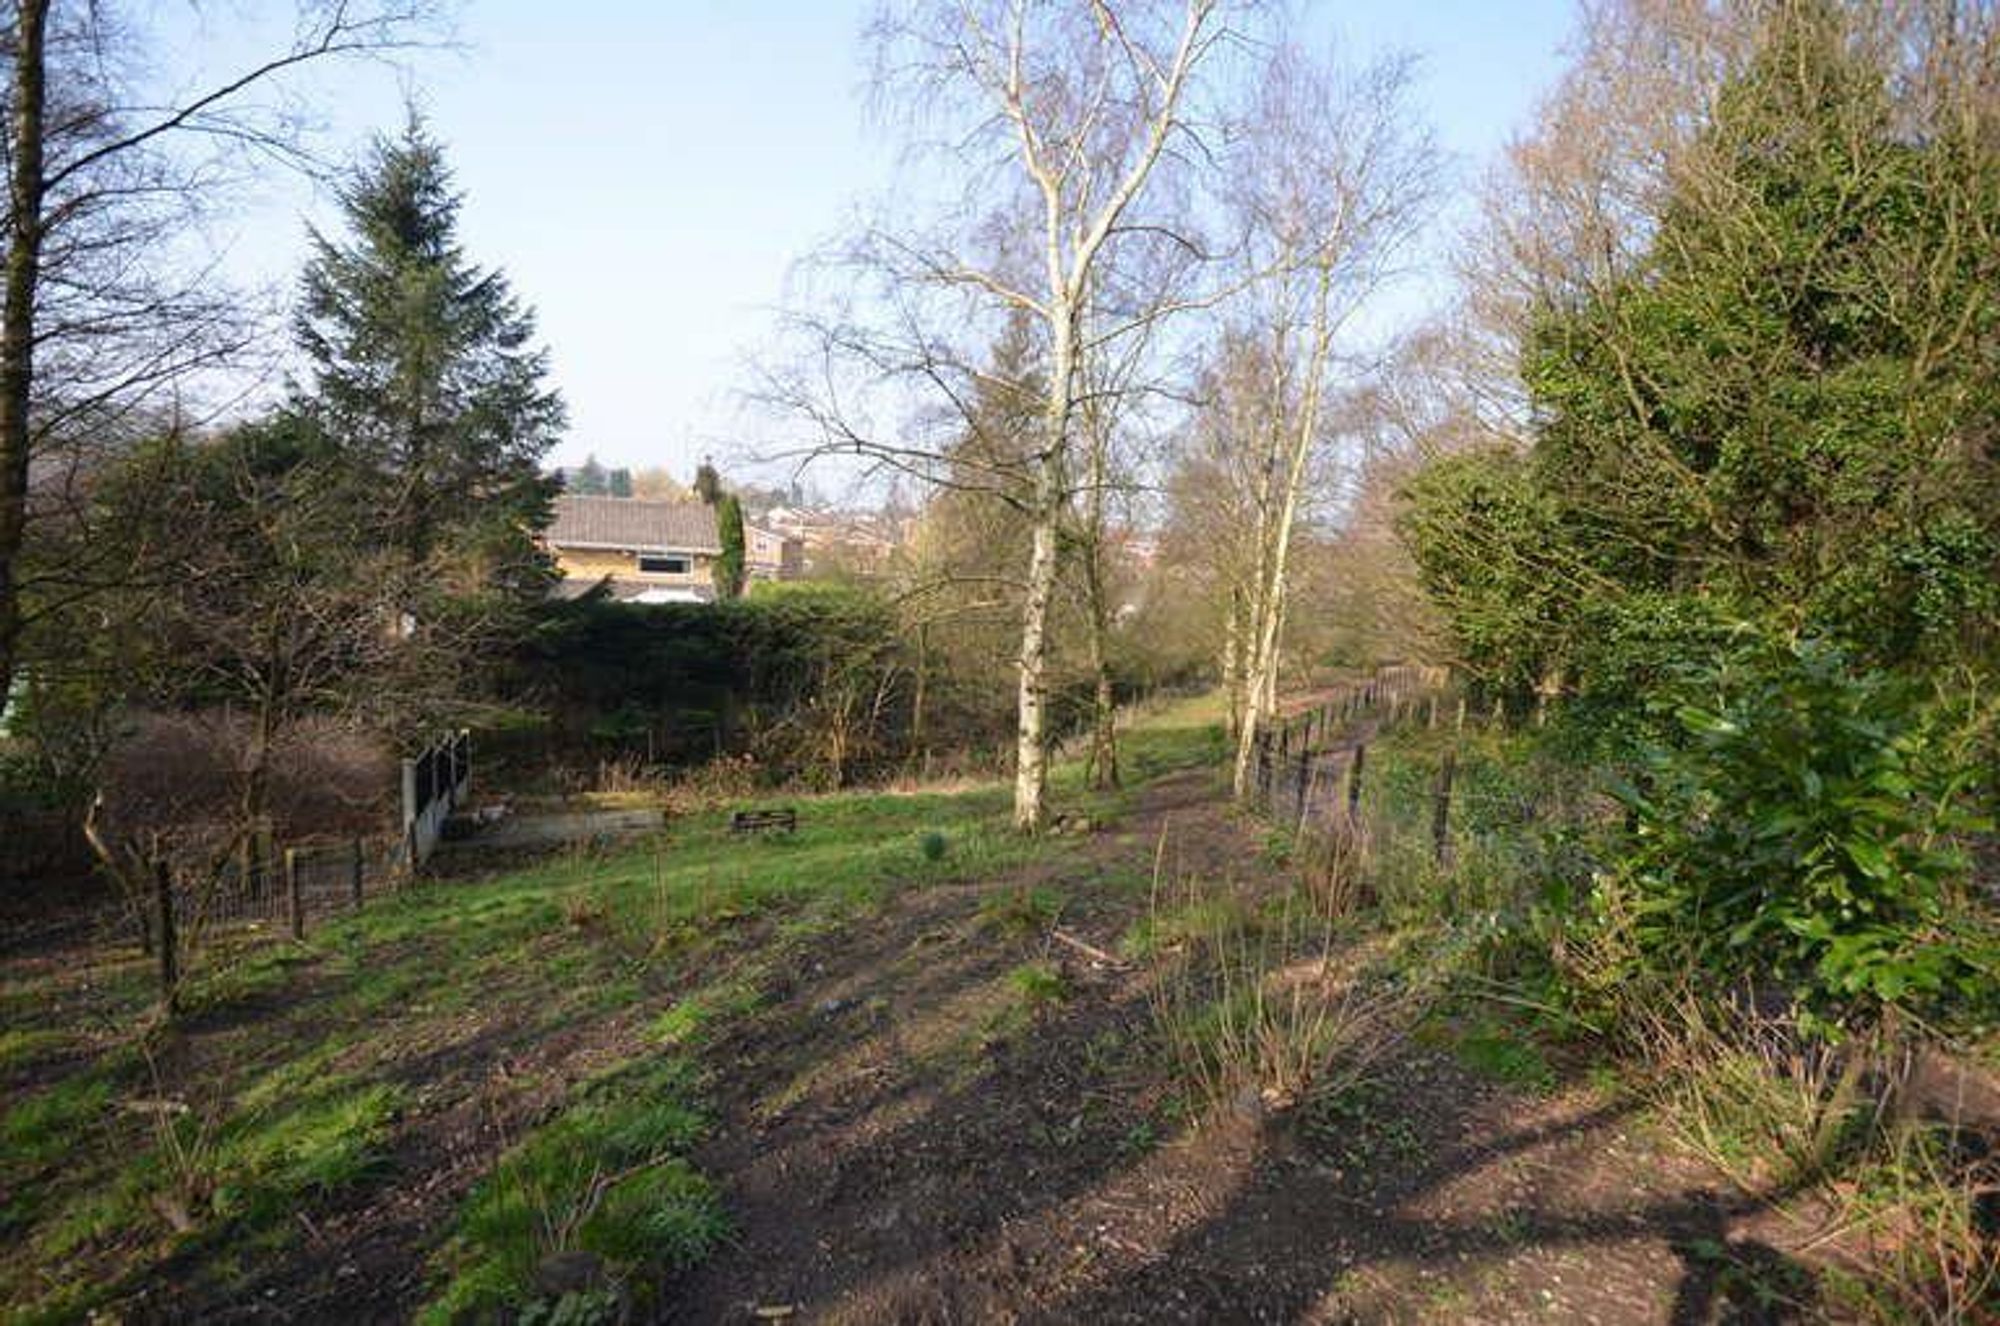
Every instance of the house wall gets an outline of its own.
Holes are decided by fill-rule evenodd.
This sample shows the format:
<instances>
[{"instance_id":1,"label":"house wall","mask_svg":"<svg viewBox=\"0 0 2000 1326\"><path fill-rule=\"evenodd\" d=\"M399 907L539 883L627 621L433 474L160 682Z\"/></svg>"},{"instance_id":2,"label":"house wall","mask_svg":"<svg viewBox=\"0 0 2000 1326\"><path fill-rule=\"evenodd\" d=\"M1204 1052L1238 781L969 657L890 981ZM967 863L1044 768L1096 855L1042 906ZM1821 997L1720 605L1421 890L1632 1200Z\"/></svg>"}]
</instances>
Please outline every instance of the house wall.
<instances>
[{"instance_id":1,"label":"house wall","mask_svg":"<svg viewBox=\"0 0 2000 1326\"><path fill-rule=\"evenodd\" d=\"M594 549L566 549L559 546L552 549L561 575L567 579L597 580L609 576L619 581L662 585L707 587L713 584L714 556L705 553L683 554L689 557L690 571L682 576L639 571L637 552L618 552Z\"/></svg>"},{"instance_id":2,"label":"house wall","mask_svg":"<svg viewBox=\"0 0 2000 1326\"><path fill-rule=\"evenodd\" d=\"M762 529L746 526L746 565L752 578L772 580L793 580L801 577L804 569L803 543L795 538L790 538Z\"/></svg>"}]
</instances>

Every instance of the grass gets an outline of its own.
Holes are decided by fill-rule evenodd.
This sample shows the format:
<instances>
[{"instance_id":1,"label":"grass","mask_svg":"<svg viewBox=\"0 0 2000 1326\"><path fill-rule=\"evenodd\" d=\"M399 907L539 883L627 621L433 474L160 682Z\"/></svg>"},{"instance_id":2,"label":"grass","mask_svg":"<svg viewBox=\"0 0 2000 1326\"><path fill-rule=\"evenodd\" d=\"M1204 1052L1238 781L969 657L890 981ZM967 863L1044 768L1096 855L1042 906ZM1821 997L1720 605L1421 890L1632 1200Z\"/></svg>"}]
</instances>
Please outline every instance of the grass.
<instances>
[{"instance_id":1,"label":"grass","mask_svg":"<svg viewBox=\"0 0 2000 1326\"><path fill-rule=\"evenodd\" d=\"M94 1074L74 1076L9 1108L0 1119L0 1148L4 1148L6 1168L11 1172L33 1171L59 1159L81 1138L97 1131L111 1103L112 1084L108 1078Z\"/></svg>"},{"instance_id":2,"label":"grass","mask_svg":"<svg viewBox=\"0 0 2000 1326\"><path fill-rule=\"evenodd\" d=\"M324 1264L293 1250L327 1210L368 1205L400 1183L393 1160L428 1119L477 1118L431 1148L501 1133L509 1142L441 1229L430 1316L508 1316L544 1297L536 1274L554 1252L587 1254L612 1307L666 1269L697 1259L726 1232L712 1189L686 1157L702 1126L699 1055L758 1013L778 972L807 963L820 936L876 910L899 890L998 877L1044 857L1077 856L1086 840L1021 838L1008 827L1008 789L993 783L961 790L800 797L797 833L749 837L731 834L724 811L680 817L655 838L613 847L581 846L520 868L408 890L314 928L302 944L261 942L197 964L182 986L184 1017L165 1027L152 1022L150 970L130 953L78 970L0 973L0 1070L56 1069L44 1082L14 1087L0 1120L0 1298L21 1318L77 1319L169 1282L206 1303L228 1296L248 1266ZM1126 737L1127 790L1086 793L1073 766L1056 769L1058 803L1110 824L1134 803L1133 784L1210 761L1219 747L1197 707L1179 706ZM1046 929L1066 903L1061 892L1035 887L1006 896L989 918L1003 928ZM1064 996L1059 972L1034 963L995 986L1021 1017ZM88 1009L90 1041L75 1031Z\"/></svg>"},{"instance_id":3,"label":"grass","mask_svg":"<svg viewBox=\"0 0 2000 1326\"><path fill-rule=\"evenodd\" d=\"M727 1233L727 1225L710 1184L690 1166L684 1154L701 1135L705 1121L691 1102L698 1089L696 1076L686 1060L666 1057L637 1061L588 1084L560 1114L509 1149L461 1208L452 1237L437 1259L442 1286L421 1319L434 1322L490 1317L545 1297L544 1268L557 1256L586 1253L603 1287L645 1286L647 1276L696 1262Z\"/></svg>"},{"instance_id":4,"label":"grass","mask_svg":"<svg viewBox=\"0 0 2000 1326\"><path fill-rule=\"evenodd\" d=\"M1046 962L1023 963L1011 970L1008 976L1008 983L1023 1007L1031 1013L1059 1004L1068 998L1070 993L1068 981L1054 965Z\"/></svg>"},{"instance_id":5,"label":"grass","mask_svg":"<svg viewBox=\"0 0 2000 1326\"><path fill-rule=\"evenodd\" d=\"M1518 1089L1538 1095L1548 1095L1558 1087L1559 1076L1540 1047L1527 1031L1491 1017L1479 1017L1450 1038L1450 1044L1460 1060L1476 1070Z\"/></svg>"},{"instance_id":6,"label":"grass","mask_svg":"<svg viewBox=\"0 0 2000 1326\"><path fill-rule=\"evenodd\" d=\"M1272 1111L1290 1109L1345 1090L1364 1080L1420 1019L1434 995L1429 978L1409 979L1381 969L1367 949L1346 936L1344 919L1328 913L1322 898L1294 888L1273 893L1255 908L1238 897L1204 892L1200 881L1184 880L1175 885L1156 884L1152 916L1138 939L1128 935L1127 948L1146 947L1153 955L1149 997L1157 1028L1184 1081L1212 1108L1241 1108L1253 1098Z\"/></svg>"},{"instance_id":7,"label":"grass","mask_svg":"<svg viewBox=\"0 0 2000 1326\"><path fill-rule=\"evenodd\" d=\"M1062 913L1067 898L1061 891L1047 885L1024 885L988 895L980 904L978 918L980 925L1010 937L1023 937L1038 934L1053 926Z\"/></svg>"},{"instance_id":8,"label":"grass","mask_svg":"<svg viewBox=\"0 0 2000 1326\"><path fill-rule=\"evenodd\" d=\"M286 1107L235 1117L217 1133L202 1174L215 1218L243 1217L250 1225L266 1225L303 1200L324 1196L381 1172L386 1167L386 1147L396 1117L406 1098L405 1089L391 1083L333 1084ZM200 1127L183 1119L178 1126L185 1135Z\"/></svg>"},{"instance_id":9,"label":"grass","mask_svg":"<svg viewBox=\"0 0 2000 1326\"><path fill-rule=\"evenodd\" d=\"M707 1043L721 1026L752 1013L764 1003L764 996L753 975L745 972L713 987L702 989L679 1000L647 1023L647 1034L654 1043L666 1048L694 1048Z\"/></svg>"},{"instance_id":10,"label":"grass","mask_svg":"<svg viewBox=\"0 0 2000 1326\"><path fill-rule=\"evenodd\" d=\"M48 1029L23 1029L15 1028L0 1032L0 1073L16 1072L66 1052L74 1043L73 1038L64 1032Z\"/></svg>"}]
</instances>

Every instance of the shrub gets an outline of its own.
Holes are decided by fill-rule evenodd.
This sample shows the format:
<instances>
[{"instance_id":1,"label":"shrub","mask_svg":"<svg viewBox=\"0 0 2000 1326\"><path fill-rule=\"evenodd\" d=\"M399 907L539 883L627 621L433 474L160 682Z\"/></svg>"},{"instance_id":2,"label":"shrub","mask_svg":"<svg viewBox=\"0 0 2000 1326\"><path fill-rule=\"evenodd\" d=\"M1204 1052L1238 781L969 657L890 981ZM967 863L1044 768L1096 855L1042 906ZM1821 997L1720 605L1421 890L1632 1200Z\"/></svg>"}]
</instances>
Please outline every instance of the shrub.
<instances>
[{"instance_id":1,"label":"shrub","mask_svg":"<svg viewBox=\"0 0 2000 1326\"><path fill-rule=\"evenodd\" d=\"M1820 1012L1864 1011L1900 1004L1937 1005L1990 990L1993 940L1958 901L1970 867L1961 836L1980 826L1970 809L1974 787L1963 721L1891 674L1857 669L1831 644L1753 638L1714 666L1686 674L1659 707L1671 718L1680 740L1643 751L1638 778L1618 790L1630 817L1623 849L1597 888L1600 912L1624 911L1636 960L1662 972L1690 966L1724 978L1779 979Z\"/></svg>"}]
</instances>

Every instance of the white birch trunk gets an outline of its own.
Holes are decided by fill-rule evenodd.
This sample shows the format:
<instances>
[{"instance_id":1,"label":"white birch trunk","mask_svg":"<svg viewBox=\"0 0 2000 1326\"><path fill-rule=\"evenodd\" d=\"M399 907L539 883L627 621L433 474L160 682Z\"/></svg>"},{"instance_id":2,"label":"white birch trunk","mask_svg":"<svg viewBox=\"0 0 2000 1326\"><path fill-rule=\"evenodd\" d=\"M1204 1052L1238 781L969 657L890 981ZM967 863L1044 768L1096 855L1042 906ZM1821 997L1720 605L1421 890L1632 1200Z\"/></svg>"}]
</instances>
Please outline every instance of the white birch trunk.
<instances>
[{"instance_id":1,"label":"white birch trunk","mask_svg":"<svg viewBox=\"0 0 2000 1326\"><path fill-rule=\"evenodd\" d=\"M1325 261L1318 265L1311 347L1307 359L1303 398L1290 435L1282 483L1277 486L1277 514L1267 522L1259 521L1262 539L1261 578L1256 599L1254 638L1250 641L1247 686L1250 699L1239 735L1232 786L1239 799L1247 793L1250 764L1259 732L1275 710L1290 544L1321 412L1326 366L1331 352L1334 329L1331 313L1332 269Z\"/></svg>"}]
</instances>

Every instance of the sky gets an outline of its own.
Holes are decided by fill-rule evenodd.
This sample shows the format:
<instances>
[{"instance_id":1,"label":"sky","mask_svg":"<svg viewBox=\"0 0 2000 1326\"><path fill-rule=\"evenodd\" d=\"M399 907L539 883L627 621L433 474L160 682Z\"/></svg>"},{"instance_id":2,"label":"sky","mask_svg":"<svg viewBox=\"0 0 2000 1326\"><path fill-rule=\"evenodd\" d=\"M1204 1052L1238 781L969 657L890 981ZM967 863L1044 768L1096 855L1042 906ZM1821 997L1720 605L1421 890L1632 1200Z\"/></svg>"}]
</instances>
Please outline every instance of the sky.
<instances>
[{"instance_id":1,"label":"sky","mask_svg":"<svg viewBox=\"0 0 2000 1326\"><path fill-rule=\"evenodd\" d=\"M895 146L864 117L862 29L874 0L466 0L450 48L413 52L390 64L349 64L317 73L298 88L319 116L317 143L334 159L355 159L374 132L397 130L412 98L446 149L462 194L461 235L472 261L504 270L518 295L536 309L571 425L553 461L668 468L685 479L705 453L727 458L741 441L746 362L772 335L792 267L892 183ZM1417 96L1462 179L1469 180L1525 121L1557 72L1575 0L1309 0L1300 6L1313 28L1355 55L1403 49L1420 55ZM338 213L325 190L277 175L246 196L225 233L226 271L245 283L289 284L304 257L306 224L337 231ZM225 0L221 6L162 8L161 51L192 83L284 37L275 0Z\"/></svg>"}]
</instances>

